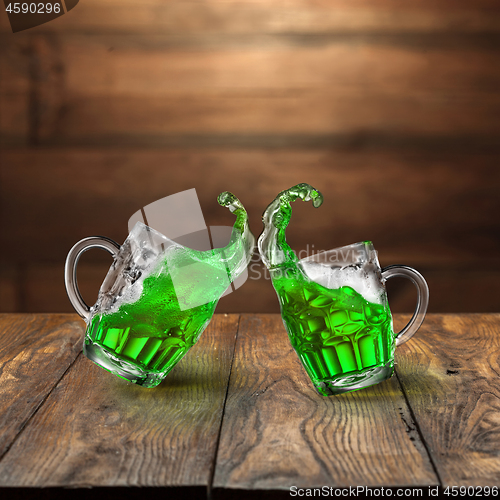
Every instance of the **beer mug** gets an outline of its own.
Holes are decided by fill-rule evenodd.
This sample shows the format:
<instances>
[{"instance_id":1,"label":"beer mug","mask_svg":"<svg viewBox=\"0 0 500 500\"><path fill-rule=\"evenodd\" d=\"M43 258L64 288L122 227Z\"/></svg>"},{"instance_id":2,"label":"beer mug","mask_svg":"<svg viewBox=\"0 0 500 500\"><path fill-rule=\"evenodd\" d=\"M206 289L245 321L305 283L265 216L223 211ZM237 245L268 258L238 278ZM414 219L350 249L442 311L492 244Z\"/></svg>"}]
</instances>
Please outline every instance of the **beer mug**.
<instances>
[{"instance_id":1,"label":"beer mug","mask_svg":"<svg viewBox=\"0 0 500 500\"><path fill-rule=\"evenodd\" d=\"M156 387L196 342L210 321L218 301L234 280L244 272L253 252L254 238L249 228L247 214L241 202L230 192L219 194L218 203L229 208L237 217L227 246L206 251L187 248L141 222L136 224L122 246L105 237L89 237L78 242L70 251L66 259L65 282L68 296L75 309L87 323L83 351L90 360L115 375L145 387ZM78 291L76 276L77 264L82 253L92 248L100 248L110 252L114 260L100 289L96 304L89 308Z\"/></svg>"},{"instance_id":2,"label":"beer mug","mask_svg":"<svg viewBox=\"0 0 500 500\"><path fill-rule=\"evenodd\" d=\"M263 260L269 269L273 285L278 296L283 321L291 342L318 393L324 396L334 395L363 388L378 383L391 377L394 370L394 348L410 339L423 322L428 305L429 291L425 280L421 274L408 266L390 266L381 270L373 243L367 241L324 252L299 260L285 241L284 230L288 224L291 214L290 202L299 197L305 201L312 200L316 207L321 205L322 195L308 184L301 184L279 194L263 215L265 228L259 239L259 250ZM384 281L397 276L408 278L416 285L418 293L417 306L412 318L402 331L395 335Z\"/></svg>"}]
</instances>

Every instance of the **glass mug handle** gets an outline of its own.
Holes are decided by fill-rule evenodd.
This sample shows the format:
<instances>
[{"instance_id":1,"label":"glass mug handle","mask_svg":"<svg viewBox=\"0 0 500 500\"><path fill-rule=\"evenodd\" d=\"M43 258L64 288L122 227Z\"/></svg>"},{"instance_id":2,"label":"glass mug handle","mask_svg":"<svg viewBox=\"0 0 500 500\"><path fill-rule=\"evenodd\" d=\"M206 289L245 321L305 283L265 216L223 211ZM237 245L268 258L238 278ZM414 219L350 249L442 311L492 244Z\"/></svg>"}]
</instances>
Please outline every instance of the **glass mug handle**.
<instances>
[{"instance_id":1,"label":"glass mug handle","mask_svg":"<svg viewBox=\"0 0 500 500\"><path fill-rule=\"evenodd\" d=\"M411 267L400 265L393 265L382 269L382 277L384 281L394 277L404 277L409 279L413 282L417 289L418 295L416 308L412 317L408 323L396 336L396 347L409 340L416 332L423 322L427 310L429 299L429 291L428 286L423 276L417 271Z\"/></svg>"},{"instance_id":2,"label":"glass mug handle","mask_svg":"<svg viewBox=\"0 0 500 500\"><path fill-rule=\"evenodd\" d=\"M77 264L82 254L86 251L93 248L100 248L107 251L115 258L121 246L107 237L94 236L85 238L78 242L70 250L66 259L65 270L65 284L68 296L71 303L78 314L87 322L90 317L90 308L83 299L78 288L77 279Z\"/></svg>"}]
</instances>

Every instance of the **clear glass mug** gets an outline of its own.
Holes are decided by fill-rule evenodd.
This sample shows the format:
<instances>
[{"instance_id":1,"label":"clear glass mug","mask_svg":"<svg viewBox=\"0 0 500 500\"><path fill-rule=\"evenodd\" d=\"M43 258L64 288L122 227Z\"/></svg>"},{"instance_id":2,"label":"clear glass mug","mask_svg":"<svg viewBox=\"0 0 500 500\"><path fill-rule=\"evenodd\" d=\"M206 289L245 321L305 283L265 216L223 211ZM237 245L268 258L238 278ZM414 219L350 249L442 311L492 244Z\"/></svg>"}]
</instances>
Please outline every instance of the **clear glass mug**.
<instances>
[{"instance_id":1,"label":"clear glass mug","mask_svg":"<svg viewBox=\"0 0 500 500\"><path fill-rule=\"evenodd\" d=\"M323 195L309 184L301 183L279 193L263 213L264 229L258 240L259 252L263 262L269 270L272 282L278 296L283 320L291 342L316 389L322 395L327 396L359 389L378 383L392 376L394 368L394 355L395 347L407 341L416 331L423 321L428 306L429 290L424 278L415 270L406 266L391 266L381 270L373 243L367 241L321 253L299 260L286 241L285 233L292 216L291 203L297 200L310 201L316 209L323 203ZM406 277L416 285L418 292L417 306L412 318L406 327L396 335L393 330L392 320L384 281L396 276Z\"/></svg>"},{"instance_id":2,"label":"clear glass mug","mask_svg":"<svg viewBox=\"0 0 500 500\"><path fill-rule=\"evenodd\" d=\"M105 237L92 237L81 240L70 251L67 257L65 271L65 283L69 298L76 311L87 323L83 351L88 358L111 373L145 387L156 387L196 342L212 318L216 305L233 281L245 271L252 255L255 241L249 229L246 211L235 196L226 192L219 195L219 203L229 208L237 217L228 245L223 248L201 251L186 248L140 222L136 224L122 246ZM110 252L114 260L100 289L96 304L90 308L83 300L78 289L76 275L78 261L82 253L92 248L100 248Z\"/></svg>"},{"instance_id":3,"label":"clear glass mug","mask_svg":"<svg viewBox=\"0 0 500 500\"><path fill-rule=\"evenodd\" d=\"M283 269L271 271L271 278L279 299L283 321L291 342L316 389L321 395L329 396L363 388L390 378L394 370L394 349L411 338L423 322L428 305L429 293L427 283L421 274L411 267L395 265L381 269L372 242L367 241L313 255L298 262L298 268L303 276L291 278ZM394 277L405 277L414 283L418 292L416 309L410 321L399 333L395 334L384 281Z\"/></svg>"}]
</instances>

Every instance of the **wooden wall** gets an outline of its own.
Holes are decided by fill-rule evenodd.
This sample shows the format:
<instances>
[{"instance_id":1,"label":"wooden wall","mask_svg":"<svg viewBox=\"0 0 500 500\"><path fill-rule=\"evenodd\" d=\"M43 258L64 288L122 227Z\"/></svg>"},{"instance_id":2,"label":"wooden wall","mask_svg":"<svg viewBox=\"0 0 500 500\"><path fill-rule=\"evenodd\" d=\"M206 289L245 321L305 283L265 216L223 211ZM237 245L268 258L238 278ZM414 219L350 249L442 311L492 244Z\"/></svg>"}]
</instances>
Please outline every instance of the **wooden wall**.
<instances>
[{"instance_id":1,"label":"wooden wall","mask_svg":"<svg viewBox=\"0 0 500 500\"><path fill-rule=\"evenodd\" d=\"M122 242L127 234L127 219L139 208L164 196L195 187L208 225L232 225L233 217L215 202L219 191L232 190L248 209L256 237L261 231L260 213L279 191L301 181L311 183L325 194L325 203L317 212L308 204L296 204L288 238L295 250L328 249L366 239L374 240L382 265L403 263L417 267L429 279L432 311L499 311L500 255L499 191L500 183L500 4L495 0L331 0L236 1L82 0L75 9L51 23L12 35L5 12L0 13L0 192L1 200L0 311L71 311L62 280L65 254L78 239L100 233ZM220 301L218 311L270 312L279 310L270 281L250 279L241 289ZM92 303L109 264L108 255L93 251L82 257L79 279L84 296ZM411 284L390 283L389 290L393 311L411 311L415 298ZM256 265L250 275L254 278L263 270Z\"/></svg>"}]
</instances>

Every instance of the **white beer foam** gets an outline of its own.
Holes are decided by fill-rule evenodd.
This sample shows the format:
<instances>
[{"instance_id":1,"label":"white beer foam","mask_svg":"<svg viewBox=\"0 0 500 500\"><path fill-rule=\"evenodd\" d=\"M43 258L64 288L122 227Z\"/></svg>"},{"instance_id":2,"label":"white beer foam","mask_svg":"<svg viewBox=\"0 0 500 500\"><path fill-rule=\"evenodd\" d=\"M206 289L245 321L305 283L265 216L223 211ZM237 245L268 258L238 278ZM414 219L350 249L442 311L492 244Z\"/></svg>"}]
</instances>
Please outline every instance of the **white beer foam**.
<instances>
[{"instance_id":1,"label":"white beer foam","mask_svg":"<svg viewBox=\"0 0 500 500\"><path fill-rule=\"evenodd\" d=\"M327 265L314 262L308 262L304 260L298 263L309 279L328 289L338 289L344 286L348 286L352 288L369 302L382 305L384 304L385 290L377 271L372 264L358 265L349 265L342 267L331 267Z\"/></svg>"}]
</instances>

